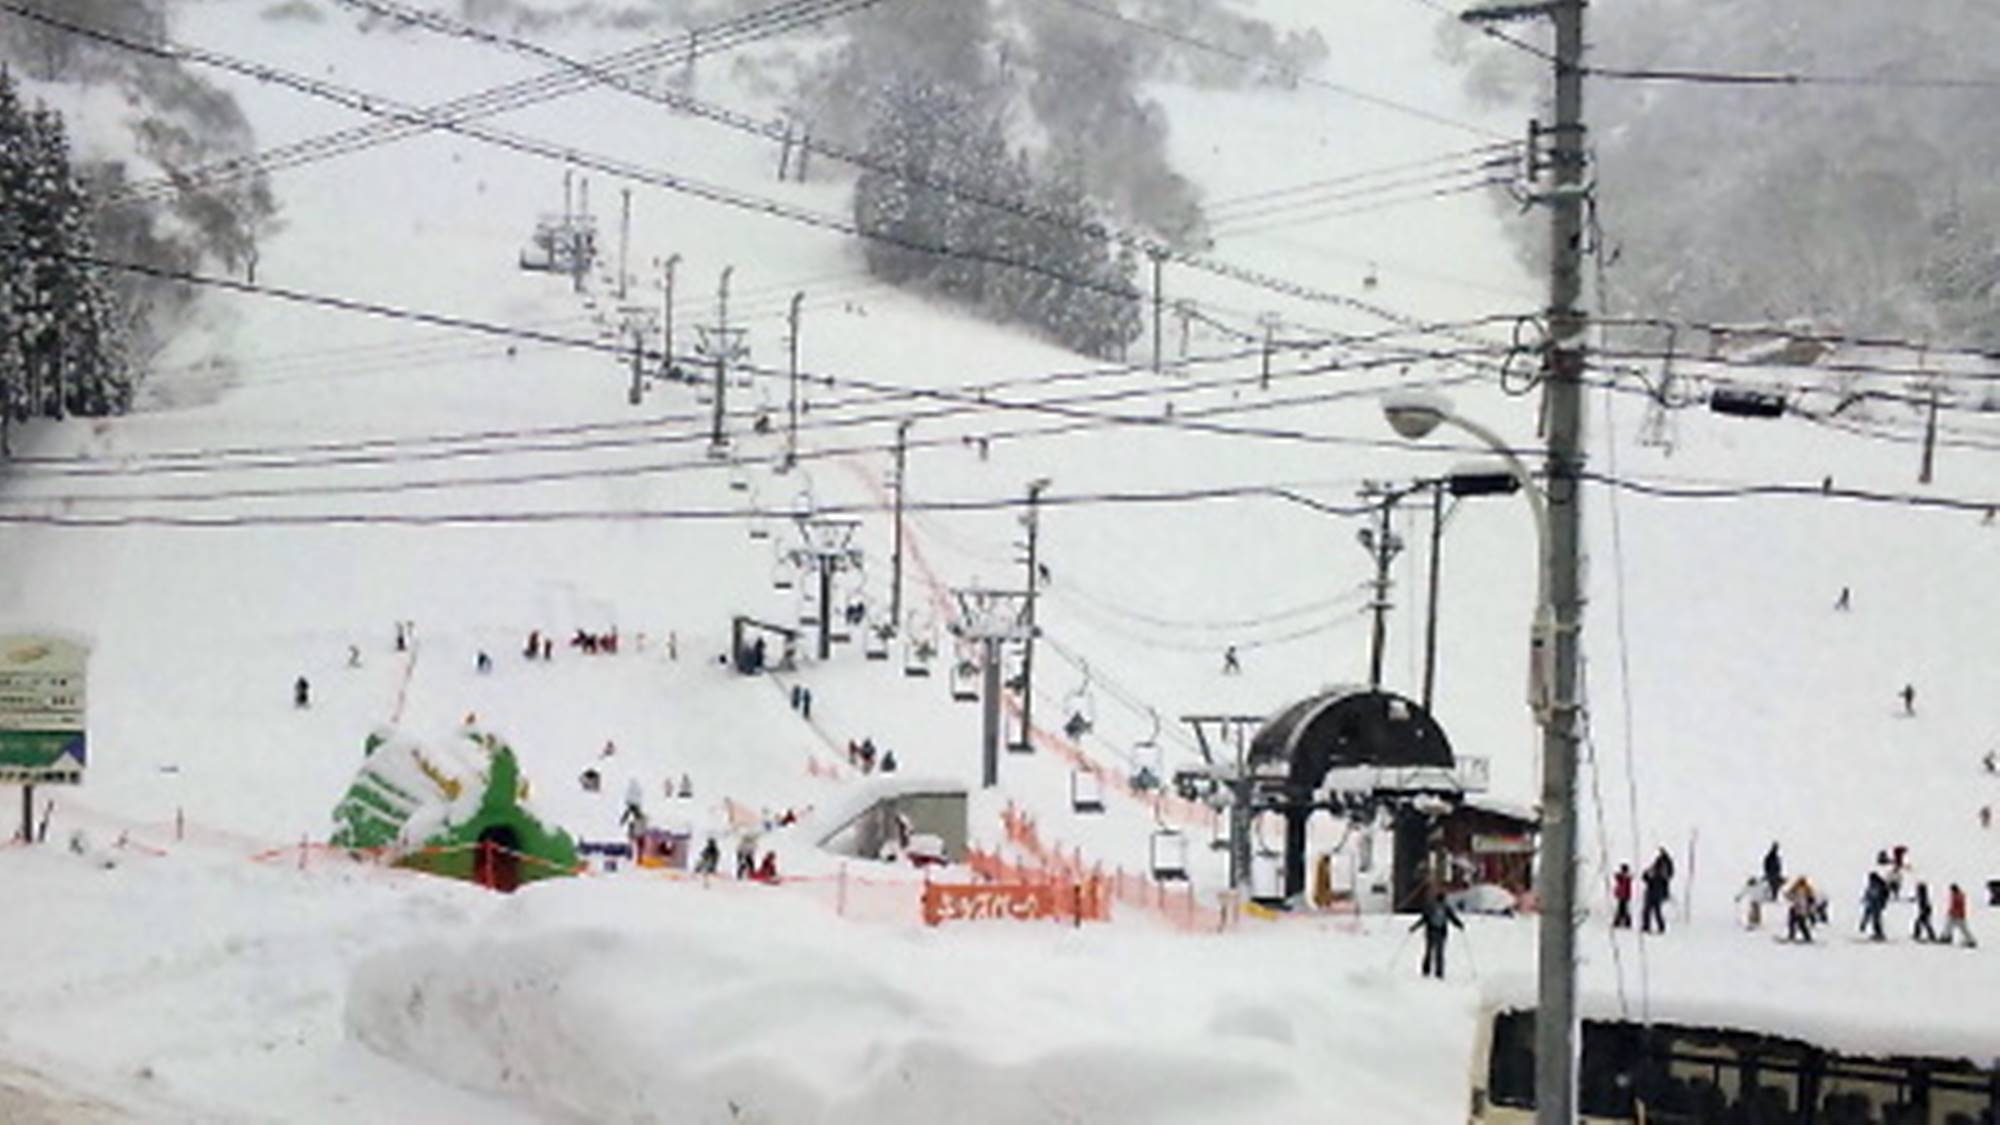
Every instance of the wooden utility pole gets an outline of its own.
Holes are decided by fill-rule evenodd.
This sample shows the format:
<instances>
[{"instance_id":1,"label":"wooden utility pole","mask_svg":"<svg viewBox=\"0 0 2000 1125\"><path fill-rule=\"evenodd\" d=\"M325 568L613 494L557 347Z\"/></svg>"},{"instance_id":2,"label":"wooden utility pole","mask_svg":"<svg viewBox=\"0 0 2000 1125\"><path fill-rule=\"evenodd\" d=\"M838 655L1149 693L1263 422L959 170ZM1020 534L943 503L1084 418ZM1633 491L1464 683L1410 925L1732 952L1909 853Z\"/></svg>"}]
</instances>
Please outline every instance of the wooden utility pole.
<instances>
[{"instance_id":1,"label":"wooden utility pole","mask_svg":"<svg viewBox=\"0 0 2000 1125\"><path fill-rule=\"evenodd\" d=\"M662 377L671 377L675 367L673 347L673 312L675 272L682 255L675 252L667 258L663 265L662 344Z\"/></svg>"},{"instance_id":2,"label":"wooden utility pole","mask_svg":"<svg viewBox=\"0 0 2000 1125\"><path fill-rule=\"evenodd\" d=\"M620 301L626 300L628 293L628 259L630 238L632 193L629 187L621 188L622 194L617 291L617 296Z\"/></svg>"},{"instance_id":3,"label":"wooden utility pole","mask_svg":"<svg viewBox=\"0 0 2000 1125\"><path fill-rule=\"evenodd\" d=\"M1919 478L1920 484L1930 484L1933 480L1937 424L1941 392L1941 382L1934 378L1928 386L1928 398L1927 417Z\"/></svg>"},{"instance_id":4,"label":"wooden utility pole","mask_svg":"<svg viewBox=\"0 0 2000 1125\"><path fill-rule=\"evenodd\" d=\"M797 428L800 403L799 394L799 353L802 304L805 295L802 291L794 294L791 300L788 313L788 403L786 452L783 464L787 470L797 462Z\"/></svg>"},{"instance_id":5,"label":"wooden utility pole","mask_svg":"<svg viewBox=\"0 0 2000 1125\"><path fill-rule=\"evenodd\" d=\"M895 452L895 492L892 531L893 540L890 618L893 628L902 630L902 591L904 543L904 516L907 488L907 435L914 420L904 419L897 425Z\"/></svg>"},{"instance_id":6,"label":"wooden utility pole","mask_svg":"<svg viewBox=\"0 0 2000 1125\"><path fill-rule=\"evenodd\" d=\"M1163 298L1162 275L1165 252L1163 248L1155 247L1148 251L1152 264L1152 310L1153 314L1152 351L1152 370L1156 375L1163 371L1162 343Z\"/></svg>"},{"instance_id":7,"label":"wooden utility pole","mask_svg":"<svg viewBox=\"0 0 2000 1125\"><path fill-rule=\"evenodd\" d=\"M1373 691L1381 688L1386 641L1387 614L1390 608L1391 564L1403 546L1403 540L1392 531L1391 520L1395 504L1402 494L1387 490L1374 482L1367 482L1360 492L1364 502L1381 501L1376 507L1376 525L1371 528L1363 528L1357 535L1358 541L1369 553L1375 565L1374 591L1371 607L1373 619L1371 634L1369 686Z\"/></svg>"},{"instance_id":8,"label":"wooden utility pole","mask_svg":"<svg viewBox=\"0 0 2000 1125\"><path fill-rule=\"evenodd\" d=\"M1036 620L1040 566L1038 551L1040 497L1052 482L1047 478L1040 478L1028 484L1028 505L1024 520L1026 532L1026 571L1025 632L1023 644L1020 702L1021 718L1021 739L1019 744L1009 748L1025 752L1033 752L1034 651L1038 631Z\"/></svg>"},{"instance_id":9,"label":"wooden utility pole","mask_svg":"<svg viewBox=\"0 0 2000 1125\"><path fill-rule=\"evenodd\" d=\"M1433 713L1440 589L1440 574L1441 542L1445 513L1443 500L1447 482L1442 478L1431 483L1432 499L1429 560L1427 572L1428 593L1426 619L1423 682L1421 703L1426 713Z\"/></svg>"}]
</instances>

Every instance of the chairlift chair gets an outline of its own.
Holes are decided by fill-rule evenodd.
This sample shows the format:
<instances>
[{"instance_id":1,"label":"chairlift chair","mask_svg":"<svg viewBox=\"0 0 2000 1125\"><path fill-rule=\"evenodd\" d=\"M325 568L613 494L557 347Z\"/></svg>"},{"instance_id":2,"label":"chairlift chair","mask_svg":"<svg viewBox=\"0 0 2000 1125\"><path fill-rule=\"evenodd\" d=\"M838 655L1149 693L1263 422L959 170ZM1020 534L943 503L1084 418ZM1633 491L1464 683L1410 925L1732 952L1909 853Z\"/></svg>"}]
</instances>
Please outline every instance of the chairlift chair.
<instances>
[{"instance_id":1,"label":"chairlift chair","mask_svg":"<svg viewBox=\"0 0 2000 1125\"><path fill-rule=\"evenodd\" d=\"M1188 844L1185 833L1178 829L1163 826L1155 829L1150 837L1149 852L1152 877L1158 882L1185 881L1189 878L1187 859Z\"/></svg>"},{"instance_id":2,"label":"chairlift chair","mask_svg":"<svg viewBox=\"0 0 2000 1125\"><path fill-rule=\"evenodd\" d=\"M1070 777L1070 799L1073 812L1081 814L1100 814L1105 811L1102 778L1093 770L1079 768L1072 770Z\"/></svg>"},{"instance_id":3,"label":"chairlift chair","mask_svg":"<svg viewBox=\"0 0 2000 1125\"><path fill-rule=\"evenodd\" d=\"M1233 819L1225 808L1215 819L1210 844L1211 850L1228 851L1233 843Z\"/></svg>"},{"instance_id":4,"label":"chairlift chair","mask_svg":"<svg viewBox=\"0 0 2000 1125\"><path fill-rule=\"evenodd\" d=\"M927 678L931 673L931 664L936 655L937 639L935 624L926 619L911 614L905 634L904 675L914 678Z\"/></svg>"},{"instance_id":5,"label":"chairlift chair","mask_svg":"<svg viewBox=\"0 0 2000 1125\"><path fill-rule=\"evenodd\" d=\"M868 624L865 631L864 658L870 661L886 661L889 657L889 647L894 635L894 627L885 621L876 621Z\"/></svg>"},{"instance_id":6,"label":"chairlift chair","mask_svg":"<svg viewBox=\"0 0 2000 1125\"><path fill-rule=\"evenodd\" d=\"M978 702L980 698L980 669L978 663L962 653L953 663L951 669L951 694L953 699L960 702Z\"/></svg>"},{"instance_id":7,"label":"chairlift chair","mask_svg":"<svg viewBox=\"0 0 2000 1125\"><path fill-rule=\"evenodd\" d=\"M751 540L756 541L766 541L770 539L771 532L767 523L762 518L751 521L748 533Z\"/></svg>"},{"instance_id":8,"label":"chairlift chair","mask_svg":"<svg viewBox=\"0 0 2000 1125\"><path fill-rule=\"evenodd\" d=\"M772 581L774 589L781 591L788 591L794 588L794 569L786 560L780 559L773 564Z\"/></svg>"}]
</instances>

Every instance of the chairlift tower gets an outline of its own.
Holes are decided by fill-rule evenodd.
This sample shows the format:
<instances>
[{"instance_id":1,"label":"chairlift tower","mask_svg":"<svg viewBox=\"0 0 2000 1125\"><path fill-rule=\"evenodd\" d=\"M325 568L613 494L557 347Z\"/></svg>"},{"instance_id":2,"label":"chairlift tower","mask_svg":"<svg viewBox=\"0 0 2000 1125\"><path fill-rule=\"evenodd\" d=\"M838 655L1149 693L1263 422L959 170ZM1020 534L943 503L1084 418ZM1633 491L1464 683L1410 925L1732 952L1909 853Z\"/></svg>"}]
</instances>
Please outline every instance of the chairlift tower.
<instances>
[{"instance_id":1,"label":"chairlift tower","mask_svg":"<svg viewBox=\"0 0 2000 1125\"><path fill-rule=\"evenodd\" d=\"M1251 820L1256 802L1255 782L1248 765L1249 748L1253 737L1266 721L1265 715L1221 714L1182 715L1182 720L1193 732L1204 759L1229 796L1228 815L1230 828L1229 851L1229 887L1242 891L1249 887L1251 862Z\"/></svg>"},{"instance_id":2,"label":"chairlift tower","mask_svg":"<svg viewBox=\"0 0 2000 1125\"><path fill-rule=\"evenodd\" d=\"M801 517L796 524L803 544L790 552L790 558L802 570L810 566L818 572L818 660L825 661L830 658L832 639L832 582L835 571L860 568L862 558L861 550L850 545L860 521L851 518Z\"/></svg>"},{"instance_id":3,"label":"chairlift tower","mask_svg":"<svg viewBox=\"0 0 2000 1125\"><path fill-rule=\"evenodd\" d=\"M982 787L989 788L997 785L1001 727L1002 659L1004 645L1026 640L1031 628L1027 616L1028 594L1024 591L1007 591L973 587L952 590L959 611L951 629L958 637L980 643L982 667Z\"/></svg>"},{"instance_id":4,"label":"chairlift tower","mask_svg":"<svg viewBox=\"0 0 2000 1125\"><path fill-rule=\"evenodd\" d=\"M699 354L714 359L715 376L709 456L720 457L727 451L727 435L725 429L728 370L730 362L748 356L748 349L744 341L745 329L728 325L728 295L733 266L727 266L722 272L718 287L717 324L710 326L696 326L700 337L698 348Z\"/></svg>"}]
</instances>

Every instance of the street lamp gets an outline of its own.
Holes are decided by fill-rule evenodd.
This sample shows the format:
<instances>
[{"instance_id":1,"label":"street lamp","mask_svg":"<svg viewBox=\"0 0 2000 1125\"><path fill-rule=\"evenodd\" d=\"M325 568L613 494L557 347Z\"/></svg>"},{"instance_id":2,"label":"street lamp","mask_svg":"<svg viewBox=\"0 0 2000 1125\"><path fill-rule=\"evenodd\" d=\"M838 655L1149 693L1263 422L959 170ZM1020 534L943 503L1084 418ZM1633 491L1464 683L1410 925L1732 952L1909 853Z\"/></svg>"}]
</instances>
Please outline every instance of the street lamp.
<instances>
[{"instance_id":1,"label":"street lamp","mask_svg":"<svg viewBox=\"0 0 2000 1125\"><path fill-rule=\"evenodd\" d=\"M1543 732L1543 780L1540 819L1541 846L1536 1037L1537 1103L1546 1113L1558 1100L1550 1096L1562 1088L1574 1091L1576 967L1574 941L1576 711L1572 677L1560 673L1566 657L1573 665L1574 653L1557 654L1557 642L1575 643L1575 618L1566 637L1558 630L1553 595L1557 567L1575 568L1576 558L1555 558L1546 495L1506 443L1492 431L1453 412L1444 397L1427 392L1398 392L1383 399L1384 413L1393 430L1409 440L1421 440L1446 423L1477 438L1503 459L1532 510L1537 536L1537 599L1531 636L1529 706ZM1573 587L1574 569L1565 572L1565 588ZM1544 1077L1555 1077L1555 1091L1544 1087Z\"/></svg>"}]
</instances>

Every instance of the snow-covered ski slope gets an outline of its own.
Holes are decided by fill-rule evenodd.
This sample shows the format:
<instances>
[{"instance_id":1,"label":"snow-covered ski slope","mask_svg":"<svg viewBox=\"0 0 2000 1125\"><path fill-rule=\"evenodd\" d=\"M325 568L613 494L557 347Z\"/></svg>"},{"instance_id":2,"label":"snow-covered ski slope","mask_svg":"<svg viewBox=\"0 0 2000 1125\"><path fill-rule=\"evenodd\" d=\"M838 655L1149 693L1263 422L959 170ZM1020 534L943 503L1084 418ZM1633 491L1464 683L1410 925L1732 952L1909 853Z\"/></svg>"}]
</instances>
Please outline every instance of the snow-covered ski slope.
<instances>
[{"instance_id":1,"label":"snow-covered ski slope","mask_svg":"<svg viewBox=\"0 0 2000 1125\"><path fill-rule=\"evenodd\" d=\"M1360 523L1274 496L1171 503L1063 503L1063 497L1265 486L1344 505L1364 479L1406 481L1476 455L1448 440L1413 450L1380 422L1381 390L1443 382L1463 412L1530 446L1534 403L1422 355L1449 337L1387 337L1318 374L1327 354L1280 353L1268 392L1246 342L1196 328L1185 369L1166 376L1094 363L869 282L854 244L837 235L642 185L633 192L632 301L657 305L655 261L677 253L676 350L714 317L717 274L732 266L731 321L749 326L751 385L730 388L740 465L706 458L707 407L689 386L658 384L633 408L618 357L220 292L208 333L165 361L158 386L176 405L105 423L37 428L4 479L5 509L67 522L0 526L0 627L72 630L93 640L90 783L58 798L53 838L82 826L118 868L63 854L0 853L8 889L37 914L0 1020L0 1054L156 1120L418 1120L1326 1120L1449 1122L1462 1113L1474 975L1530 965L1529 923L1477 923L1448 989L1418 989L1400 926L1301 921L1200 938L1159 929L1138 909L1106 928L982 932L843 921L804 891L600 877L502 900L416 875L245 858L324 833L370 728L394 720L421 737L475 716L518 748L539 806L586 838L611 837L628 779L661 815L720 826L730 802L769 811L835 801L847 782L822 776L846 740L870 735L912 772L978 781L978 709L949 700L943 661L923 680L846 647L799 678L815 692L811 726L787 709L783 684L719 668L731 613L795 621L798 593L772 589L773 553L798 505L857 511L869 601L886 602L890 525L879 511L895 422L912 416L909 497L918 504L1014 497L1045 476L1040 724L1092 711L1082 753L1120 773L1158 716L1167 766L1191 761L1183 713L1262 713L1368 671ZM1993 743L1996 529L1973 515L1811 498L1665 500L1591 492L1588 650L1593 754L1581 807L1591 888L1601 865L1693 845L1693 928L1653 952L1766 982L1774 1002L1862 972L1909 980L1908 1011L1996 976L1991 956L1906 947L1795 952L1729 930L1730 896L1773 838L1842 904L1878 848L1902 842L1933 887L2000 875L1974 811L2000 794L1976 761ZM275 174L286 224L263 250L259 283L596 340L613 296L514 268L536 214L560 209L563 167L455 136L430 135ZM1214 256L1436 322L1533 309L1539 286L1516 267L1483 199L1465 195L1218 241ZM1460 752L1491 757L1497 797L1533 801L1536 736L1523 701L1534 544L1519 501L1468 500L1445 532L1437 714ZM1218 199L1424 158L1487 138L1314 87L1224 94L1163 86L1178 165ZM1655 483L1801 482L1908 491L1915 446L1684 412L1672 455L1638 445L1639 401L1592 402L1592 466ZM536 66L470 41L357 30L337 7L322 24L271 22L242 2L175 5L178 38L416 103L534 74ZM775 183L773 145L600 89L504 116L497 126L835 214L847 193L823 161L809 185ZM1398 0L1342 7L1266 4L1279 24L1322 27L1334 56L1323 77L1513 137L1517 122L1458 104L1455 76L1429 60L1431 12ZM1004 758L1001 789L974 797L974 838L998 846L1003 803L1029 809L1045 837L1115 868L1143 865L1154 813L1114 794L1102 817L1069 814L1069 764L1047 752ZM949 586L1017 584L1018 508L913 513L906 600L942 620ZM1258 312L1360 335L1397 325L1169 266L1167 286L1249 331ZM1386 686L1418 693L1426 523L1404 519ZM269 147L357 122L357 113L223 74ZM803 291L801 468L772 473L783 439L746 433L756 408L783 420L784 314ZM1931 494L1994 497L1991 452L1947 445ZM761 113L772 109L720 59L702 61L701 94ZM591 175L591 205L614 263L620 184ZM630 46L629 34L547 31L576 55ZM616 626L621 654L585 657L562 642ZM558 638L548 665L518 658L532 629ZM784 871L830 870L779 833ZM415 658L391 651L394 621L415 621ZM1212 893L1220 867L1198 848L1196 889ZM669 805L660 786L686 773L696 797ZM312 709L290 707L295 676L312 680ZM606 774L601 795L574 786L589 765ZM113 131L93 98L85 138Z\"/></svg>"}]
</instances>

